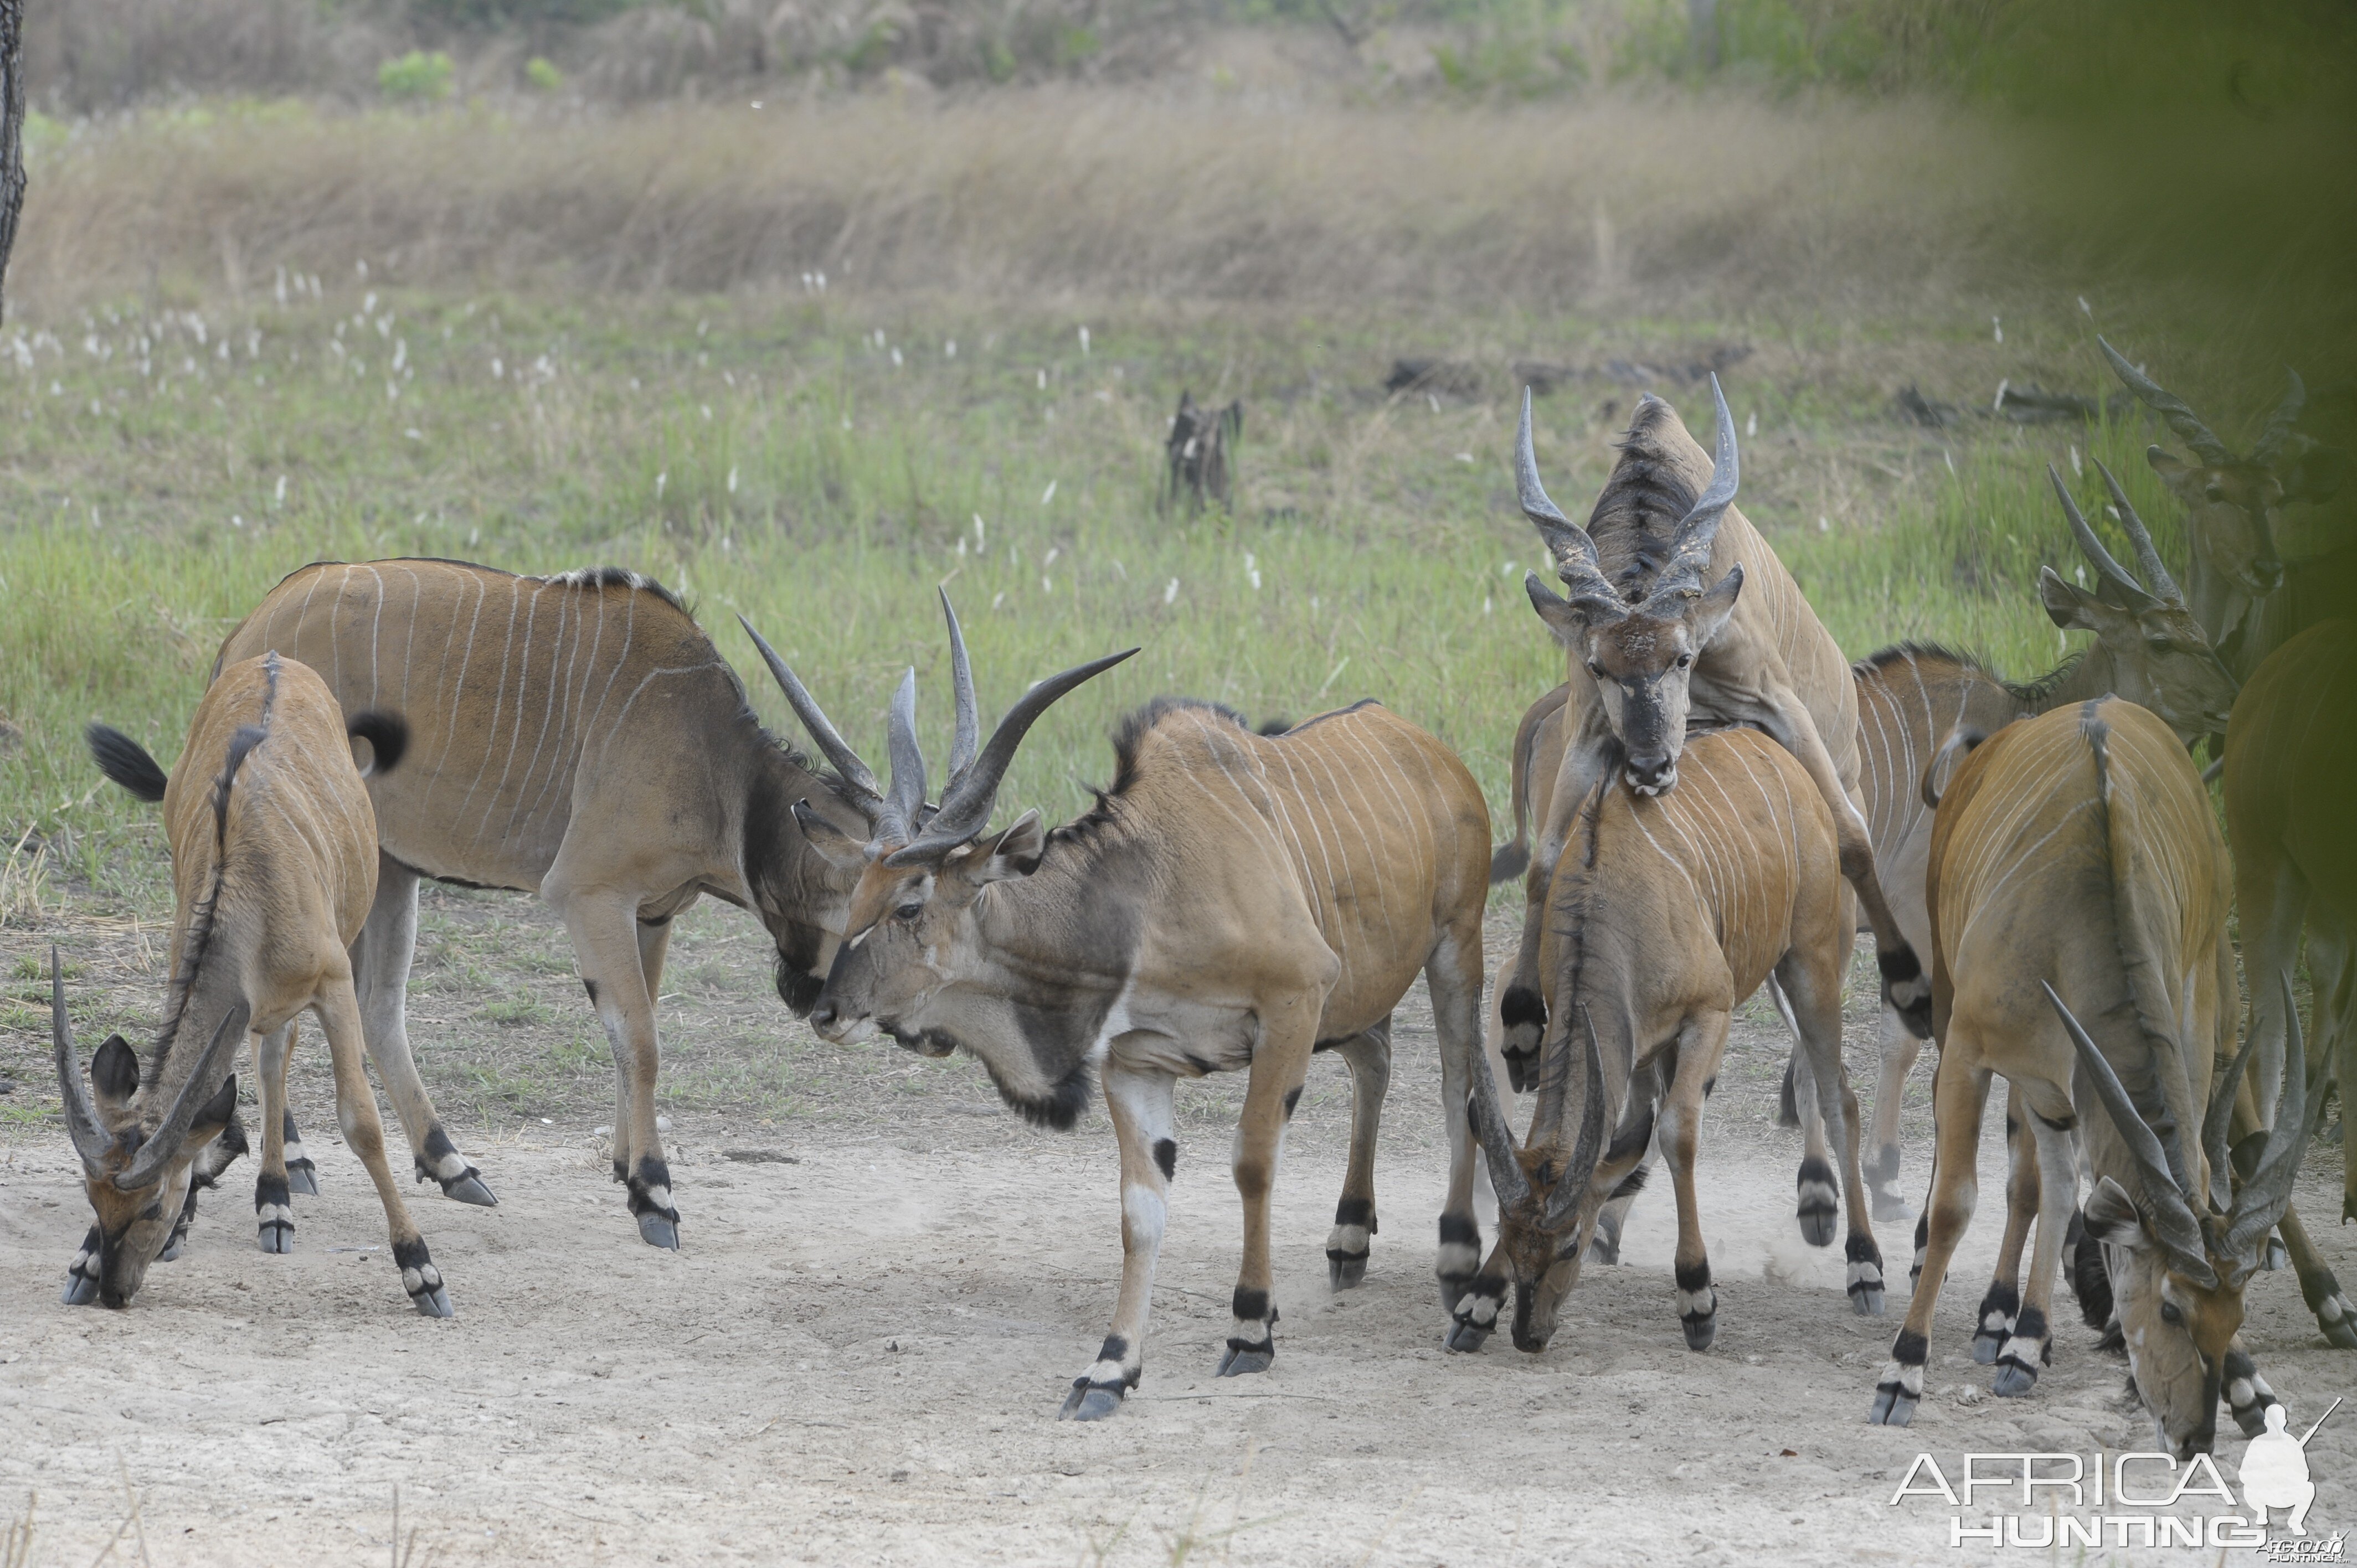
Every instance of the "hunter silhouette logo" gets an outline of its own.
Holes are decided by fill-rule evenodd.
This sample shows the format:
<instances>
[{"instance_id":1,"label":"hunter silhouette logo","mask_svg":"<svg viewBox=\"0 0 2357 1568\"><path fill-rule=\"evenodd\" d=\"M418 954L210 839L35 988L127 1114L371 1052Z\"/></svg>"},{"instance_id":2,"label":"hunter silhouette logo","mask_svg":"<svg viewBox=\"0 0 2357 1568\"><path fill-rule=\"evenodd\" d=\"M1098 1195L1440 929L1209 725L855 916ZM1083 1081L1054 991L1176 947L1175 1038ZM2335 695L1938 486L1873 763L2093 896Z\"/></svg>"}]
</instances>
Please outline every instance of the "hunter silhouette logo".
<instances>
[{"instance_id":1,"label":"hunter silhouette logo","mask_svg":"<svg viewBox=\"0 0 2357 1568\"><path fill-rule=\"evenodd\" d=\"M2252 1509L2254 1524L2262 1530L2268 1528L2270 1509L2288 1509L2287 1527L2293 1536L2305 1536L2304 1520L2315 1498L2316 1487L2309 1476L2306 1445L2343 1402L2339 1399L2297 1440L2286 1432L2287 1413L2281 1403L2267 1406L2265 1416L2266 1431L2251 1439L2239 1469L2246 1506Z\"/></svg>"}]
</instances>

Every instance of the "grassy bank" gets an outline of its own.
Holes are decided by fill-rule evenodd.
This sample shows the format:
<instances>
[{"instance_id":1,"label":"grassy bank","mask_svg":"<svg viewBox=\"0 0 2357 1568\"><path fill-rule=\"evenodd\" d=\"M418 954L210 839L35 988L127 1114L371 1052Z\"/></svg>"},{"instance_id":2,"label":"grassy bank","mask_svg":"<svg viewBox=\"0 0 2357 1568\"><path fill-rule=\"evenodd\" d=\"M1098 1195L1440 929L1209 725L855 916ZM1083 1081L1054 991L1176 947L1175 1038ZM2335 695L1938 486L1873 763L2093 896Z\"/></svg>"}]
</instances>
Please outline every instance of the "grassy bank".
<instances>
[{"instance_id":1,"label":"grassy bank","mask_svg":"<svg viewBox=\"0 0 2357 1568\"><path fill-rule=\"evenodd\" d=\"M1641 379L1656 382L1707 434L1707 392L1681 369L1718 350L1745 443L1745 501L1846 650L1935 636L1985 649L2012 671L2044 669L2061 651L2029 590L2039 562L2072 565L2042 468L2093 449L2115 462L2167 540L2175 520L2136 459L2147 431L2015 426L1969 414L1943 432L1902 423L1889 402L1895 381L1976 403L2000 377L2094 387L2084 318L2010 321L1999 344L1982 317L1937 320L1904 338L1835 319L1813 328L1593 315L1325 316L1142 306L1083 317L817 296L573 300L361 290L280 308L101 312L33 331L1 352L0 706L17 733L0 757L0 828L20 852L5 896L21 915L81 884L153 905L162 886L153 816L100 782L78 739L93 716L139 733L168 762L221 636L282 575L310 559L438 553L534 572L613 560L683 589L734 664L759 671L734 614L762 625L861 746L879 754L882 708L904 665L920 669L926 734L945 744L945 660L931 586L948 581L967 623L985 707L996 711L1049 670L1135 641L1146 657L1070 699L1028 746L1006 797L1069 813L1110 770L1103 736L1118 713L1164 690L1219 697L1262 719L1378 695L1464 754L1502 819L1513 722L1561 669L1518 587L1538 542L1514 509L1508 467L1517 359L1562 366L1562 383L1538 404L1542 459L1559 501L1584 509ZM1157 509L1160 438L1179 389L1247 403L1237 508L1196 517ZM1460 392L1384 392L1394 356L1448 353L1467 367ZM45 891L27 886L33 844L48 845ZM791 721L764 679L755 696L781 726Z\"/></svg>"}]
</instances>

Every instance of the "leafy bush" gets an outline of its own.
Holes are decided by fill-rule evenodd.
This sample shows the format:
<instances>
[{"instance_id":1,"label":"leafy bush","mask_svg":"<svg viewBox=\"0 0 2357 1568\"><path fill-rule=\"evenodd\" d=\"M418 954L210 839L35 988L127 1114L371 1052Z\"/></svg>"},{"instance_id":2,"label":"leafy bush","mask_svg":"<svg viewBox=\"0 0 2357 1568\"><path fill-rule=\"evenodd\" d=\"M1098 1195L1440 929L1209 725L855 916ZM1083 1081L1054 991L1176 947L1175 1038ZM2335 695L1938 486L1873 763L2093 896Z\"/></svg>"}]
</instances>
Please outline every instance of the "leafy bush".
<instances>
[{"instance_id":1,"label":"leafy bush","mask_svg":"<svg viewBox=\"0 0 2357 1568\"><path fill-rule=\"evenodd\" d=\"M562 89L565 80L563 72L551 61L544 57L533 56L526 64L524 70L525 82L533 90L544 92L554 92Z\"/></svg>"},{"instance_id":2,"label":"leafy bush","mask_svg":"<svg viewBox=\"0 0 2357 1568\"><path fill-rule=\"evenodd\" d=\"M404 56L384 61L378 70L378 86L384 98L398 102L438 102L450 97L455 71L454 60L447 52L413 50Z\"/></svg>"}]
</instances>

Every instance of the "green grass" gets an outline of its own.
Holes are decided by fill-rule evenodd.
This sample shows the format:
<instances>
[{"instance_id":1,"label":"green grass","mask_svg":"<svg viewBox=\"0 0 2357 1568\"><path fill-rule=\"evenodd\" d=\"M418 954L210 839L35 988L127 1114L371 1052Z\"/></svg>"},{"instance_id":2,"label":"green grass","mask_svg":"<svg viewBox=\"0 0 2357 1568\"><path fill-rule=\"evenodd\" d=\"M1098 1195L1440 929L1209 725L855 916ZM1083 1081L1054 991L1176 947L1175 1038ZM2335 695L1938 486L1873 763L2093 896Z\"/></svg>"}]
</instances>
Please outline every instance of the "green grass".
<instances>
[{"instance_id":1,"label":"green grass","mask_svg":"<svg viewBox=\"0 0 2357 1568\"><path fill-rule=\"evenodd\" d=\"M1544 317L1212 316L1176 306L1012 318L953 306L809 298L531 300L363 293L359 285L315 306L102 312L0 345L0 714L22 736L0 748L0 856L33 834L48 856L33 904L95 892L155 907L167 893L156 815L101 781L79 738L92 718L127 729L169 765L221 639L278 577L311 559L437 553L534 572L609 561L646 569L684 593L781 732L792 724L734 619L749 615L878 766L883 708L903 666L917 666L924 734L946 749L946 657L931 587L947 582L964 619L987 717L1052 670L1135 642L1145 655L1067 700L1028 741L1002 800L1070 814L1111 771L1103 736L1119 713L1162 691L1222 699L1261 721L1376 696L1440 736L1467 759L1503 822L1510 740L1523 706L1560 678L1561 660L1523 604L1519 577L1542 552L1512 500L1509 359L1674 360L1692 345L1742 340L1758 350L1727 377L1745 440L1745 503L1847 651L1926 636L1977 646L2017 673L2045 669L2062 649L2029 591L2040 562L2072 563L2042 468L2077 449L2106 455L2173 551L2175 515L2137 458L2146 429L1915 430L1889 412L1894 378L1962 403L1983 402L2001 372L2091 390L2100 383L2083 321L2007 321L2010 348L1993 347L1984 316L1899 324ZM1167 517L1155 505L1163 429L1180 389L1247 402L1236 511ZM1604 476L1632 390L1597 375L1539 403L1540 455L1556 499L1577 516ZM1386 397L1379 387L1392 355L1439 349L1490 366L1483 397ZM1707 392L1662 387L1703 426Z\"/></svg>"}]
</instances>

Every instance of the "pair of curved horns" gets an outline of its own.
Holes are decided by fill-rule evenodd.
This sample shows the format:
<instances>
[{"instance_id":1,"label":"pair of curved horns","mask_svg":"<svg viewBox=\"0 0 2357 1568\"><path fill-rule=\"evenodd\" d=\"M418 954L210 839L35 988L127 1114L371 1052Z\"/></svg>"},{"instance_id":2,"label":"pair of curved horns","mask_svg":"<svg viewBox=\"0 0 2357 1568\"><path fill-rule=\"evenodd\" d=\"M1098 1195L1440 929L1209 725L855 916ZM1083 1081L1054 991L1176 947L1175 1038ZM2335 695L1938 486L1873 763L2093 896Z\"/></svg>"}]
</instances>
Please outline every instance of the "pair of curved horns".
<instances>
[{"instance_id":1,"label":"pair of curved horns","mask_svg":"<svg viewBox=\"0 0 2357 1568\"><path fill-rule=\"evenodd\" d=\"M132 1192L156 1180L178 1155L199 1111L214 1094L246 1032L251 1009L242 1001L223 1019L159 1125L145 1139L131 1165L111 1177L116 1188ZM51 957L53 1045L69 1130L79 1155L93 1176L99 1172L113 1143L98 1119L71 1038L58 951L53 945Z\"/></svg>"},{"instance_id":2,"label":"pair of curved horns","mask_svg":"<svg viewBox=\"0 0 2357 1568\"><path fill-rule=\"evenodd\" d=\"M2182 400L2159 386L2099 336L2097 344L2124 384L2142 402L2164 417L2170 428L2204 464L2213 467L2233 466L2235 458L2226 445L2198 418ZM2287 367L2287 390L2268 419L2250 454L2251 463L2271 467L2283 454L2305 403L2305 385L2297 372Z\"/></svg>"},{"instance_id":3,"label":"pair of curved horns","mask_svg":"<svg viewBox=\"0 0 2357 1568\"><path fill-rule=\"evenodd\" d=\"M815 743L844 779L852 802L867 819L878 850L892 846L883 857L888 865L905 865L935 862L976 835L986 825L1001 782L1023 737L1045 710L1073 688L1140 651L1135 648L1083 664L1034 685L1005 715L986 744L977 746L980 727L969 659L957 618L944 589L938 591L950 638L955 714L949 781L937 809L925 809L926 765L914 725L915 678L911 668L895 693L888 725L893 785L888 794L877 789L873 774L848 746L800 681L744 617L738 618Z\"/></svg>"},{"instance_id":4,"label":"pair of curved horns","mask_svg":"<svg viewBox=\"0 0 2357 1568\"><path fill-rule=\"evenodd\" d=\"M2144 523L2129 501L2115 475L2098 459L2095 464L2112 497L2124 530L2128 533L2145 579L2141 583L2112 556L2082 514L2053 465L2048 465L2050 480L2063 509L2077 545L2126 607L2139 610L2159 603L2184 608L2185 597L2159 555Z\"/></svg>"},{"instance_id":5,"label":"pair of curved horns","mask_svg":"<svg viewBox=\"0 0 2357 1568\"><path fill-rule=\"evenodd\" d=\"M2301 1027L2287 978L2280 974L2289 1028L2286 1079L2275 1122L2252 1176L2233 1197L2231 1207L2220 1200L2230 1186L2226 1136L2233 1107L2253 1048L2255 1029L2213 1087L2200 1133L2211 1170L2206 1205L2223 1220L2220 1260L2229 1269L2228 1283L2238 1283L2256 1269L2264 1243L2287 1208L2301 1155L2321 1113L2323 1084L2307 1082ZM2151 1230L2181 1273L2206 1289L2220 1283L2194 1205L2204 1198L2179 1183L2160 1137L2137 1110L2112 1067L2049 983L2040 983L2075 1047L2080 1061L2138 1169Z\"/></svg>"},{"instance_id":6,"label":"pair of curved horns","mask_svg":"<svg viewBox=\"0 0 2357 1568\"><path fill-rule=\"evenodd\" d=\"M1587 1085L1581 1128L1573 1151L1549 1196L1544 1220L1549 1230L1559 1230L1574 1217L1603 1152L1605 1117L1600 1052L1591 1019L1584 1004L1579 1011L1584 1028ZM1502 1216L1529 1203L1534 1190L1515 1155L1516 1143L1502 1113L1486 1053L1475 1060L1468 1110L1473 1131L1483 1151ZM1542 1089L1556 1107L1567 1089L1567 1056ZM1546 1120L1543 1106L1534 1126Z\"/></svg>"},{"instance_id":7,"label":"pair of curved horns","mask_svg":"<svg viewBox=\"0 0 2357 1568\"><path fill-rule=\"evenodd\" d=\"M1589 1011L1584 1004L1579 1008L1585 1040L1586 1094L1583 1103L1581 1127L1569 1162L1557 1178L1547 1207L1547 1226L1557 1230L1573 1220L1603 1153L1605 1127L1605 1090L1598 1043ZM1566 1038L1564 1061L1542 1081L1542 1095L1551 1097L1557 1112L1569 1088L1567 1076L1569 1040Z\"/></svg>"},{"instance_id":8,"label":"pair of curved horns","mask_svg":"<svg viewBox=\"0 0 2357 1568\"><path fill-rule=\"evenodd\" d=\"M2157 1241L2170 1257L2178 1271L2203 1288L2215 1288L2219 1283L2207 1253L2201 1226L2158 1135L2136 1107L2112 1067L2050 983L2040 983L2072 1042L2081 1065L2136 1165L2145 1202L2143 1211Z\"/></svg>"},{"instance_id":9,"label":"pair of curved horns","mask_svg":"<svg viewBox=\"0 0 2357 1568\"><path fill-rule=\"evenodd\" d=\"M1586 531L1569 521L1546 494L1535 463L1532 422L1533 396L1525 387L1514 455L1519 502L1527 518L1539 529L1557 564L1558 575L1573 588L1572 602L1600 598L1616 607L1622 601L1603 575L1594 540ZM1716 447L1711 482L1674 529L1664 578L1682 568L1697 575L1706 566L1719 523L1737 493L1739 481L1739 456L1732 417L1715 372L1710 378L1717 423Z\"/></svg>"},{"instance_id":10,"label":"pair of curved horns","mask_svg":"<svg viewBox=\"0 0 2357 1568\"><path fill-rule=\"evenodd\" d=\"M905 841L923 821L927 790L924 759L914 729L914 670L908 671L894 697L888 723L888 746L893 780L888 791L880 789L871 770L844 739L797 676L742 614L739 620L809 735L844 782L845 799L861 812L877 837ZM957 618L944 590L938 589L950 636L955 717L951 766L953 779L973 765L979 726L969 661Z\"/></svg>"},{"instance_id":11,"label":"pair of curved horns","mask_svg":"<svg viewBox=\"0 0 2357 1568\"><path fill-rule=\"evenodd\" d=\"M2288 1027L2286 1053L2286 1079L2274 1123L2254 1171L2236 1194L2226 1221L2226 1251L2236 1273L2245 1277L2256 1270L2266 1239L2287 1208L2301 1157L2320 1120L2324 1097L2323 1069L2313 1084L2306 1079L2303 1033L2288 975L2278 972ZM2223 1145L2223 1127L2251 1047L2247 1040L2219 1094L2226 1111L2211 1112L2221 1123L2219 1142Z\"/></svg>"}]
</instances>

